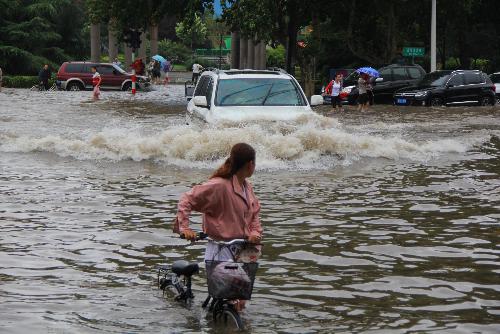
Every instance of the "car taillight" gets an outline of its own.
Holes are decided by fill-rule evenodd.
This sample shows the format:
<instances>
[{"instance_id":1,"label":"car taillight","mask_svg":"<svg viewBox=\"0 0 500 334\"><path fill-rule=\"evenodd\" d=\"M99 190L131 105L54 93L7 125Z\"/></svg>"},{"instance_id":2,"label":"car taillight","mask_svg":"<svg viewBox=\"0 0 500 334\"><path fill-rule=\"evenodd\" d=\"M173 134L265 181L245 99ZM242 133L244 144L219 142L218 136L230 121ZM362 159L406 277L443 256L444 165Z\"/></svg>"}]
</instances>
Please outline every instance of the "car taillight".
<instances>
[{"instance_id":1,"label":"car taillight","mask_svg":"<svg viewBox=\"0 0 500 334\"><path fill-rule=\"evenodd\" d=\"M493 86L491 86L493 92L496 92L496 88L494 84Z\"/></svg>"}]
</instances>

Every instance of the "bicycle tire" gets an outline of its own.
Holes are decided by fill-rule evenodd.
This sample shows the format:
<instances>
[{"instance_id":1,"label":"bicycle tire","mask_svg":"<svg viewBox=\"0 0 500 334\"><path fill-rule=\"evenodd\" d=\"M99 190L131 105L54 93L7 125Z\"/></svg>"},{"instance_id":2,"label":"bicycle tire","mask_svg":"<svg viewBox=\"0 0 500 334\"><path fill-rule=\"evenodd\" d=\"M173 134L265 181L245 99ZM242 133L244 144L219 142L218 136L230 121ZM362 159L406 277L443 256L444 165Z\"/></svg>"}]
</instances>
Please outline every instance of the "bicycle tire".
<instances>
[{"instance_id":1,"label":"bicycle tire","mask_svg":"<svg viewBox=\"0 0 500 334\"><path fill-rule=\"evenodd\" d=\"M226 327L229 323L234 324L235 327L240 330L244 329L244 327L243 323L239 314L233 307L228 305L224 305L218 312L216 311L214 315L214 320L217 321L218 319L222 319Z\"/></svg>"}]
</instances>

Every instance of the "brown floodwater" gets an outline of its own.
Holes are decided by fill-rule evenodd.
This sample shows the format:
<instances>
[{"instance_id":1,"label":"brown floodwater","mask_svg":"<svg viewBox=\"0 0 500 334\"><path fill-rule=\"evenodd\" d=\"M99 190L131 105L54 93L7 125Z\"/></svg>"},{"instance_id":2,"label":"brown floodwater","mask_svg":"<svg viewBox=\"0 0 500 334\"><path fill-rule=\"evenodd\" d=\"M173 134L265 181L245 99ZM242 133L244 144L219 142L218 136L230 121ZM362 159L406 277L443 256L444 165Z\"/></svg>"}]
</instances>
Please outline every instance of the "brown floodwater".
<instances>
[{"instance_id":1,"label":"brown floodwater","mask_svg":"<svg viewBox=\"0 0 500 334\"><path fill-rule=\"evenodd\" d=\"M183 86L172 86L133 97L123 92L103 92L101 101L91 102L91 92L35 92L5 88L0 96L0 333L214 333L223 331L200 306L207 292L204 271L194 279L195 301L188 307L162 296L156 287L156 266L183 258L202 263L204 243L189 245L170 231L179 196L193 185L203 182L224 159L233 143L247 141L257 149L257 170L251 181L262 204L261 219L265 231L264 246L252 300L242 316L249 333L500 333L500 107L414 108L375 106L364 115L351 108L342 113L331 113L326 105L315 109L317 114L289 123L228 124L204 127L185 125ZM193 215L194 226L199 226L200 215Z\"/></svg>"}]
</instances>

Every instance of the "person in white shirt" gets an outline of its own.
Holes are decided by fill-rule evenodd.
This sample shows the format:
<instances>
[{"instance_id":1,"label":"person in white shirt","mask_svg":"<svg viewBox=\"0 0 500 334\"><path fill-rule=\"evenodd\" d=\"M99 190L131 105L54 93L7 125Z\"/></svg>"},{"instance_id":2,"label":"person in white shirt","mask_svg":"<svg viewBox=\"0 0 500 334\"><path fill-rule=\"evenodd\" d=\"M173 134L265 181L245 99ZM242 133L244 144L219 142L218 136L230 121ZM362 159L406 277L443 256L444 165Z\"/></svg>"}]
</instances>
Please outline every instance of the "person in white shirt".
<instances>
[{"instance_id":1,"label":"person in white shirt","mask_svg":"<svg viewBox=\"0 0 500 334\"><path fill-rule=\"evenodd\" d=\"M331 92L331 102L333 110L331 111L336 111L338 106L339 110L339 111L343 111L342 105L342 101L340 97L340 93L342 89L342 75L338 73L335 77L335 79L332 83Z\"/></svg>"},{"instance_id":2,"label":"person in white shirt","mask_svg":"<svg viewBox=\"0 0 500 334\"><path fill-rule=\"evenodd\" d=\"M203 68L200 64L194 63L192 67L192 82L194 82L196 84L201 72Z\"/></svg>"}]
</instances>

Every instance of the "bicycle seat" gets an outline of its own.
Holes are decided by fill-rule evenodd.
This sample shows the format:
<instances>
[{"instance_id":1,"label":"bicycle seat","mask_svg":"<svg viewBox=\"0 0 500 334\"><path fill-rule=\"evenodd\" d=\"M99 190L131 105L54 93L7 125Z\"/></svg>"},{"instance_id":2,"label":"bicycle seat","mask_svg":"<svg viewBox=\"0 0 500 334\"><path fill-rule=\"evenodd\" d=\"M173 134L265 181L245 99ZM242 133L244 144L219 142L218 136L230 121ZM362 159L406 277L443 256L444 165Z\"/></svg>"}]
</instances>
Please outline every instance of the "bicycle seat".
<instances>
[{"instance_id":1,"label":"bicycle seat","mask_svg":"<svg viewBox=\"0 0 500 334\"><path fill-rule=\"evenodd\" d=\"M178 275L191 276L199 272L199 267L197 263L189 263L188 261L182 260L178 260L173 263L172 268L172 272L173 272Z\"/></svg>"}]
</instances>

